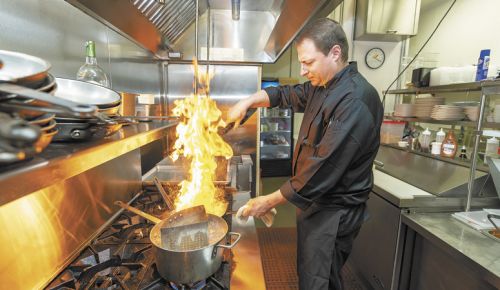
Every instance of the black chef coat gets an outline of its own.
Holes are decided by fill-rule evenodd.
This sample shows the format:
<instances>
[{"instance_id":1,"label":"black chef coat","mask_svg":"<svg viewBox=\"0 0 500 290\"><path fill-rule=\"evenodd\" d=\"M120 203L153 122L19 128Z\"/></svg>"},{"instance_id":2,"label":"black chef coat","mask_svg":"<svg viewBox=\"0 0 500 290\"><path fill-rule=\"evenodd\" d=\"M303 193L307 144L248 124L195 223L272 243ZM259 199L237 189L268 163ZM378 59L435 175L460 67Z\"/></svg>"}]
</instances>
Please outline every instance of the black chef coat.
<instances>
[{"instance_id":1,"label":"black chef coat","mask_svg":"<svg viewBox=\"0 0 500 290\"><path fill-rule=\"evenodd\" d=\"M356 62L351 62L324 86L312 86L310 82L291 86L269 87L265 89L270 99L271 106L290 107L296 112L303 112L304 115L293 158L293 176L279 189L285 198L302 210L307 209L313 202L322 207L350 207L362 204L368 199L368 195L373 186L372 164L380 144L380 128L383 117L383 108L378 94L373 86L358 72Z\"/></svg>"},{"instance_id":2,"label":"black chef coat","mask_svg":"<svg viewBox=\"0 0 500 290\"><path fill-rule=\"evenodd\" d=\"M339 72L324 86L313 87L309 82L299 85L265 89L270 98L271 106L290 107L296 112L305 112L293 158L293 176L279 189L286 199L298 207L297 224L298 243L297 248L297 270L299 278L299 289L304 290L343 289L340 272L351 251L353 242L359 231L365 215L365 202L373 185L372 163L379 148L380 128L383 116L383 108L376 90L358 73L356 63L351 63Z\"/></svg>"}]
</instances>

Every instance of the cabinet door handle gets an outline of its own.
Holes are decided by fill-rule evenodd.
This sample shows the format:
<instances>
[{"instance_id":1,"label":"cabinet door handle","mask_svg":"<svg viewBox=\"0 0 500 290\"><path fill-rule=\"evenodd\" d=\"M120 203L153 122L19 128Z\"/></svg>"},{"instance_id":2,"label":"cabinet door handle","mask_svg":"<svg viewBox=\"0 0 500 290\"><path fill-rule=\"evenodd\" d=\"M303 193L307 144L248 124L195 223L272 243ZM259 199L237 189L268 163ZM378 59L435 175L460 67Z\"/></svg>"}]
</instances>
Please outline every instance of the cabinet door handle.
<instances>
[{"instance_id":1,"label":"cabinet door handle","mask_svg":"<svg viewBox=\"0 0 500 290\"><path fill-rule=\"evenodd\" d=\"M383 167L384 165L384 163L380 161L376 160L374 160L374 164L379 167Z\"/></svg>"},{"instance_id":2,"label":"cabinet door handle","mask_svg":"<svg viewBox=\"0 0 500 290\"><path fill-rule=\"evenodd\" d=\"M397 32L397 30L386 30L386 33L391 34L396 34Z\"/></svg>"}]
</instances>

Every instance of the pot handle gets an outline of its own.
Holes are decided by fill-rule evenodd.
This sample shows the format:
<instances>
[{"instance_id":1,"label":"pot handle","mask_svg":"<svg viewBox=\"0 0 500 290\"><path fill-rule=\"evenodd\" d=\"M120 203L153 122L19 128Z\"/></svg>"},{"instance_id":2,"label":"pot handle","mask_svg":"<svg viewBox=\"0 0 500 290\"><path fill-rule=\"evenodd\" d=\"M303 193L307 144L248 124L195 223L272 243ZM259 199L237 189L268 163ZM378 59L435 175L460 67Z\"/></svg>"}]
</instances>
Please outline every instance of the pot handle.
<instances>
[{"instance_id":1,"label":"pot handle","mask_svg":"<svg viewBox=\"0 0 500 290\"><path fill-rule=\"evenodd\" d=\"M236 236L236 239L229 245L223 245L219 244L215 246L218 247L229 249L232 249L239 241L241 237L241 235L240 233L232 232L227 233L231 236L232 235Z\"/></svg>"}]
</instances>

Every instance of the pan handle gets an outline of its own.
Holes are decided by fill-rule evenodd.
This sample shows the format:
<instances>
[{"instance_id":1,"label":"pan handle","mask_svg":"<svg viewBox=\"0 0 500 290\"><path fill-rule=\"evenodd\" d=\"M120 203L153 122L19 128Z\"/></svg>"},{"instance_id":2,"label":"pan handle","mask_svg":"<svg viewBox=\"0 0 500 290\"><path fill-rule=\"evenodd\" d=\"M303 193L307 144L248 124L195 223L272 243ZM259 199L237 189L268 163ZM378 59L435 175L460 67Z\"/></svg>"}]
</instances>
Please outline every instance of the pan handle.
<instances>
[{"instance_id":1,"label":"pan handle","mask_svg":"<svg viewBox=\"0 0 500 290\"><path fill-rule=\"evenodd\" d=\"M241 237L241 235L240 233L232 232L227 233L231 236L236 236L236 239L229 245L223 245L219 244L215 246L228 249L232 249L239 241Z\"/></svg>"},{"instance_id":2,"label":"pan handle","mask_svg":"<svg viewBox=\"0 0 500 290\"><path fill-rule=\"evenodd\" d=\"M160 223L161 221L160 219L154 216L148 214L140 210L125 203L121 201L115 201L115 204L123 208L124 209L134 213L156 224Z\"/></svg>"},{"instance_id":3,"label":"pan handle","mask_svg":"<svg viewBox=\"0 0 500 290\"><path fill-rule=\"evenodd\" d=\"M54 108L54 112L64 112L76 116L87 117L94 116L97 111L97 106L82 104L60 98L54 96L21 86L8 83L4 83L0 82L0 92L9 94L13 94L38 100L49 104L51 106L43 109L47 109Z\"/></svg>"}]
</instances>

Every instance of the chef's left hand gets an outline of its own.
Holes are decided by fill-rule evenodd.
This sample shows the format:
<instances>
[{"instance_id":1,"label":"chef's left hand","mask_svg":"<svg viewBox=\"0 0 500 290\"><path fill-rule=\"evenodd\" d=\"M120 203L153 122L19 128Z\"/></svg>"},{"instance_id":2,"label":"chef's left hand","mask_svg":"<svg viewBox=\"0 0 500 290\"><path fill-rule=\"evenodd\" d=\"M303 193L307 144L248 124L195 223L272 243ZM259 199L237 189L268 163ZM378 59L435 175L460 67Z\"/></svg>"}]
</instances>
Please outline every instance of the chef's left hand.
<instances>
[{"instance_id":1,"label":"chef's left hand","mask_svg":"<svg viewBox=\"0 0 500 290\"><path fill-rule=\"evenodd\" d=\"M286 200L283 196L279 190L271 194L260 196L252 199L247 202L246 207L242 214L242 217L252 216L257 217L262 217L267 213L273 208L278 205L286 202Z\"/></svg>"}]
</instances>

